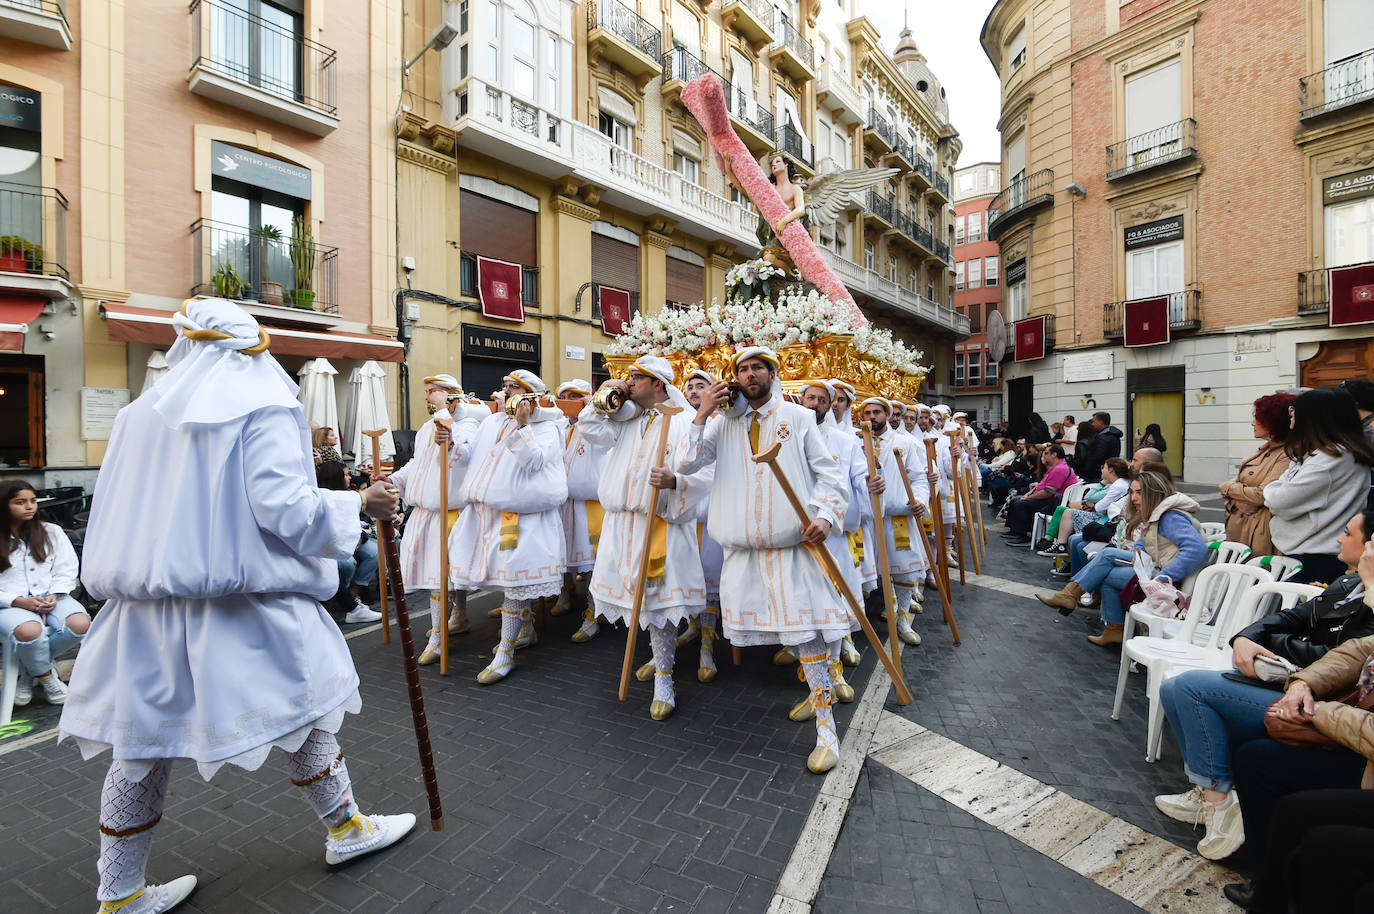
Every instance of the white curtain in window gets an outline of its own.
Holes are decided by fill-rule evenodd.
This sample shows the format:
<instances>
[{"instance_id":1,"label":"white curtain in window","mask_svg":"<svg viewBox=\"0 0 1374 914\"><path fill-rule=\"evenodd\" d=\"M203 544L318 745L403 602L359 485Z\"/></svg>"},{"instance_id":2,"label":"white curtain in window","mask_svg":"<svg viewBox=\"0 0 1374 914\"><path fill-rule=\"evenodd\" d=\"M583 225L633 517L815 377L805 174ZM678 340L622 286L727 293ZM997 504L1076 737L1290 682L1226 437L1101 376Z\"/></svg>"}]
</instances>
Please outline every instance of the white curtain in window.
<instances>
[{"instance_id":1,"label":"white curtain in window","mask_svg":"<svg viewBox=\"0 0 1374 914\"><path fill-rule=\"evenodd\" d=\"M1325 0L1324 8L1325 28L1325 61L1328 66L1332 64L1374 48L1374 17L1369 0Z\"/></svg>"},{"instance_id":2,"label":"white curtain in window","mask_svg":"<svg viewBox=\"0 0 1374 914\"><path fill-rule=\"evenodd\" d=\"M1125 116L1126 138L1137 137L1156 129L1180 121L1182 116L1181 60L1175 58L1128 78L1125 83Z\"/></svg>"},{"instance_id":3,"label":"white curtain in window","mask_svg":"<svg viewBox=\"0 0 1374 914\"><path fill-rule=\"evenodd\" d=\"M778 125L791 125L801 139L804 153L810 149L811 143L802 125L803 123L795 99L789 94L780 90L778 94Z\"/></svg>"},{"instance_id":4,"label":"white curtain in window","mask_svg":"<svg viewBox=\"0 0 1374 914\"><path fill-rule=\"evenodd\" d=\"M1325 264L1330 268L1374 261L1374 198L1367 198L1336 206L1326 206L1325 232L1326 252Z\"/></svg>"},{"instance_id":5,"label":"white curtain in window","mask_svg":"<svg viewBox=\"0 0 1374 914\"><path fill-rule=\"evenodd\" d=\"M1007 165L1007 183L1009 184L1025 176L1025 135L1024 131L1008 142L1006 159Z\"/></svg>"},{"instance_id":6,"label":"white curtain in window","mask_svg":"<svg viewBox=\"0 0 1374 914\"><path fill-rule=\"evenodd\" d=\"M1025 30L1023 26L1008 42L1005 63L1009 69L1016 59L1024 56L1026 49L1026 41Z\"/></svg>"},{"instance_id":7,"label":"white curtain in window","mask_svg":"<svg viewBox=\"0 0 1374 914\"><path fill-rule=\"evenodd\" d=\"M701 58L701 47L699 21L681 2L675 2L673 6L671 19L673 44L683 47L694 56Z\"/></svg>"},{"instance_id":8,"label":"white curtain in window","mask_svg":"<svg viewBox=\"0 0 1374 914\"><path fill-rule=\"evenodd\" d=\"M733 88L745 96L745 115L751 119L755 118L757 114L757 104L754 86L753 67L748 58L738 50L732 48L730 52L731 70L731 81Z\"/></svg>"},{"instance_id":9,"label":"white curtain in window","mask_svg":"<svg viewBox=\"0 0 1374 914\"><path fill-rule=\"evenodd\" d=\"M1174 242L1149 247L1127 253L1127 274L1128 296L1132 300L1184 290L1183 261L1183 242Z\"/></svg>"}]
</instances>

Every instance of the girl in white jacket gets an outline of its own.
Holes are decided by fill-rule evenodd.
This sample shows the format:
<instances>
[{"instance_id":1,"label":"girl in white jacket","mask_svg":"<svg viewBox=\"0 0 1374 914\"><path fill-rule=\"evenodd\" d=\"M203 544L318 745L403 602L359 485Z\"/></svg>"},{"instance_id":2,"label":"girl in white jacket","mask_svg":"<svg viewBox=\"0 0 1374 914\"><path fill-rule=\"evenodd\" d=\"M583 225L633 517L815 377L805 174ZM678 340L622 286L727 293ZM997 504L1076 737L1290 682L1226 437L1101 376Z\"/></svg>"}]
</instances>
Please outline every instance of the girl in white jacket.
<instances>
[{"instance_id":1,"label":"girl in white jacket","mask_svg":"<svg viewBox=\"0 0 1374 914\"><path fill-rule=\"evenodd\" d=\"M80 604L70 594L78 579L78 558L62 528L36 519L38 506L36 490L25 481L0 482L0 495L7 507L8 521L0 548L0 635L9 640L22 667L14 702L18 706L28 705L32 694L31 679L38 682L50 704L63 704L67 689L55 672L53 660L82 639L92 622Z\"/></svg>"}]
</instances>

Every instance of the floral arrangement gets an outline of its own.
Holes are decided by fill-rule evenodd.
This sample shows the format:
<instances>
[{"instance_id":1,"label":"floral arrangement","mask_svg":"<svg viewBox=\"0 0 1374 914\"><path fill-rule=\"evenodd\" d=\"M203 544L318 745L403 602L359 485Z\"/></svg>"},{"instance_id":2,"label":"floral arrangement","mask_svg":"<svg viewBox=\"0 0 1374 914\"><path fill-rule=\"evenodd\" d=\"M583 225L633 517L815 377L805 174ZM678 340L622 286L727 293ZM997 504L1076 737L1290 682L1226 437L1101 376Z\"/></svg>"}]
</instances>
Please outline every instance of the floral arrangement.
<instances>
[{"instance_id":1,"label":"floral arrangement","mask_svg":"<svg viewBox=\"0 0 1374 914\"><path fill-rule=\"evenodd\" d=\"M728 271L725 278L727 298L734 299L738 298L745 299L749 297L748 292L754 285L763 285L764 297L769 295L769 282L775 278L786 278L786 272L760 257L736 265Z\"/></svg>"}]
</instances>

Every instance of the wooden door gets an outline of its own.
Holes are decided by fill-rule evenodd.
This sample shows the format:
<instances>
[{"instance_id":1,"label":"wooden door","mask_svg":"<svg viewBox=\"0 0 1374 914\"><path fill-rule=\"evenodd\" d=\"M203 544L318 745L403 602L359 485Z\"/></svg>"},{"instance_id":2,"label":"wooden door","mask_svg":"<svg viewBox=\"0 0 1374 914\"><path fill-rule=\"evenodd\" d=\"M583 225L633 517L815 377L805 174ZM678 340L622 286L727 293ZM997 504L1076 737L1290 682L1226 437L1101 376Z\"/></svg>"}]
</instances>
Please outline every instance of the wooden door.
<instances>
[{"instance_id":1,"label":"wooden door","mask_svg":"<svg viewBox=\"0 0 1374 914\"><path fill-rule=\"evenodd\" d=\"M1328 341L1321 343L1316 354L1300 364L1299 384L1311 388L1338 386L1342 380L1374 377L1374 338Z\"/></svg>"},{"instance_id":2,"label":"wooden door","mask_svg":"<svg viewBox=\"0 0 1374 914\"><path fill-rule=\"evenodd\" d=\"M1123 447L1123 451L1133 453L1133 446L1148 425L1154 423L1159 425L1167 446L1164 456L1164 462L1176 478L1182 478L1183 462L1183 394L1179 392L1136 393L1132 400L1132 422L1133 434L1132 447Z\"/></svg>"}]
</instances>

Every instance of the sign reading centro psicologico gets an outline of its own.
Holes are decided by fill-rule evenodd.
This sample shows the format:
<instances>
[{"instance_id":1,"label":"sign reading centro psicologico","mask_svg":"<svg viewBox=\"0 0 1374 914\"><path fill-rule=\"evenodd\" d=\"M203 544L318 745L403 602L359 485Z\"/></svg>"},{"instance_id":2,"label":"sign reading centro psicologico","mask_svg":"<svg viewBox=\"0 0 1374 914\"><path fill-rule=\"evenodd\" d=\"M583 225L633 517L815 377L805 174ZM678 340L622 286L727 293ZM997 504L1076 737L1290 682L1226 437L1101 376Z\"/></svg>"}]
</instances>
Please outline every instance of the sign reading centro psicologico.
<instances>
[{"instance_id":1,"label":"sign reading centro psicologico","mask_svg":"<svg viewBox=\"0 0 1374 914\"><path fill-rule=\"evenodd\" d=\"M1128 250L1178 240L1184 238L1184 224L1183 215L1125 228L1124 248Z\"/></svg>"},{"instance_id":2,"label":"sign reading centro psicologico","mask_svg":"<svg viewBox=\"0 0 1374 914\"><path fill-rule=\"evenodd\" d=\"M1323 205L1338 204L1374 195L1374 167L1329 178L1323 180Z\"/></svg>"},{"instance_id":3,"label":"sign reading centro psicologico","mask_svg":"<svg viewBox=\"0 0 1374 914\"><path fill-rule=\"evenodd\" d=\"M311 198L311 173L309 169L249 150L212 140L211 146L212 162L212 174L307 201Z\"/></svg>"},{"instance_id":4,"label":"sign reading centro psicologico","mask_svg":"<svg viewBox=\"0 0 1374 914\"><path fill-rule=\"evenodd\" d=\"M41 132L41 94L27 89L6 85L0 85L0 125L31 132Z\"/></svg>"},{"instance_id":5,"label":"sign reading centro psicologico","mask_svg":"<svg viewBox=\"0 0 1374 914\"><path fill-rule=\"evenodd\" d=\"M541 338L538 334L496 329L466 322L462 327L462 356L483 359L539 365L541 358Z\"/></svg>"}]
</instances>

